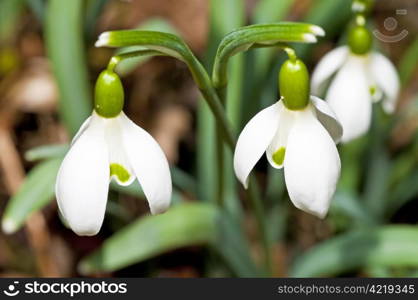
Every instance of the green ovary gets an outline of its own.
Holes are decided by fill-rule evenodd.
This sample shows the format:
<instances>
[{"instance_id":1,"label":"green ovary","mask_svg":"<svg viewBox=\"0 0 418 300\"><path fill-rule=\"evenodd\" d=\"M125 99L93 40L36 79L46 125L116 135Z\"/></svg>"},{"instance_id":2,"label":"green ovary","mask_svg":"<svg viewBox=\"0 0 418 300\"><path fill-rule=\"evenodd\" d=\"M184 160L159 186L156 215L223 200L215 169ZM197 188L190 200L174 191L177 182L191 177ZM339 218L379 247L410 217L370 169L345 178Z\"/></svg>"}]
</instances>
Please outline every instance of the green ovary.
<instances>
[{"instance_id":1,"label":"green ovary","mask_svg":"<svg viewBox=\"0 0 418 300\"><path fill-rule=\"evenodd\" d=\"M284 147L280 147L272 156L273 161L278 165L282 165L285 157L286 148Z\"/></svg>"},{"instance_id":2,"label":"green ovary","mask_svg":"<svg viewBox=\"0 0 418 300\"><path fill-rule=\"evenodd\" d=\"M111 163L110 166L110 177L115 176L120 182L124 183L128 181L130 179L131 175L123 166L117 163Z\"/></svg>"},{"instance_id":3,"label":"green ovary","mask_svg":"<svg viewBox=\"0 0 418 300\"><path fill-rule=\"evenodd\" d=\"M372 34L366 27L362 26L355 26L349 30L348 37L348 44L352 53L359 55L364 55L370 52L373 42L373 38Z\"/></svg>"},{"instance_id":4,"label":"green ovary","mask_svg":"<svg viewBox=\"0 0 418 300\"><path fill-rule=\"evenodd\" d=\"M283 99L283 102L287 109L292 110L301 110L305 108L309 103L310 99L310 85L309 74L305 64L301 60L297 59L294 61L290 59L285 61L280 69L279 74L279 80L278 82L280 93Z\"/></svg>"}]
</instances>

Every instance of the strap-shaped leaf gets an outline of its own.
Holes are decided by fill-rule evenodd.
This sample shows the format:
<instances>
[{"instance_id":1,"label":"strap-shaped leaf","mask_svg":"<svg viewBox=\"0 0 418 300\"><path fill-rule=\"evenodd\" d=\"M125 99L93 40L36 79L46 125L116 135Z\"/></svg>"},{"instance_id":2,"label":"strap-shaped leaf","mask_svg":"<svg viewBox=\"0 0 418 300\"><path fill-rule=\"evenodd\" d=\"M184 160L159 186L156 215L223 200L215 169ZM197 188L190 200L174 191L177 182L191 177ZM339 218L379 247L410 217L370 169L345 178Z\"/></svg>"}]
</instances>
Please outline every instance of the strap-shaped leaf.
<instances>
[{"instance_id":1,"label":"strap-shaped leaf","mask_svg":"<svg viewBox=\"0 0 418 300\"><path fill-rule=\"evenodd\" d=\"M317 245L298 258L291 271L290 275L296 277L327 276L331 276L340 274L357 269L367 267L418 267L418 228L413 226L393 225L372 229L371 228L351 232L341 235Z\"/></svg>"},{"instance_id":2,"label":"strap-shaped leaf","mask_svg":"<svg viewBox=\"0 0 418 300\"><path fill-rule=\"evenodd\" d=\"M83 274L90 274L96 272L107 272L114 271L156 256L171 250L193 245L202 245L213 246L228 263L237 275L247 277L260 275L256 267L244 251L247 246L229 218L220 212L215 205L199 203L180 204L161 215L143 217L125 227L106 240L100 248L82 260L79 265L79 271Z\"/></svg>"},{"instance_id":3,"label":"strap-shaped leaf","mask_svg":"<svg viewBox=\"0 0 418 300\"><path fill-rule=\"evenodd\" d=\"M33 212L43 208L46 205L53 199L55 188L55 180L62 158L54 158L41 163L32 169L28 174L19 190L8 202L2 221L2 227L4 232L8 233L12 233L18 230L24 223L29 215Z\"/></svg>"},{"instance_id":4,"label":"strap-shaped leaf","mask_svg":"<svg viewBox=\"0 0 418 300\"><path fill-rule=\"evenodd\" d=\"M31 161L42 160L52 158L63 157L69 149L69 145L67 144L50 144L48 145L44 145L36 147L33 148L25 152L25 156L24 154L26 160Z\"/></svg>"},{"instance_id":5,"label":"strap-shaped leaf","mask_svg":"<svg viewBox=\"0 0 418 300\"><path fill-rule=\"evenodd\" d=\"M215 59L213 73L213 82L216 88L225 86L227 79L226 75L227 71L227 63L229 58L239 52L248 50L253 47L264 47L273 46L278 43L298 42L299 43L313 43L317 41L316 36L322 36L325 34L322 28L312 24L288 22L279 22L281 23L261 24L251 25L239 28L226 35L219 45Z\"/></svg>"},{"instance_id":6,"label":"strap-shaped leaf","mask_svg":"<svg viewBox=\"0 0 418 300\"><path fill-rule=\"evenodd\" d=\"M209 243L216 239L216 229L217 211L214 206L199 204L185 204L171 209L164 214L153 216L147 216L139 219L116 233L104 242L103 246L81 261L79 268L82 274L86 274L94 272L113 271L144 260L173 249L186 246Z\"/></svg>"},{"instance_id":7,"label":"strap-shaped leaf","mask_svg":"<svg viewBox=\"0 0 418 300\"><path fill-rule=\"evenodd\" d=\"M83 42L82 22L80 22L83 12L83 7L86 1L78 0L70 1L52 0L47 2L47 7L45 25L45 34L47 50L58 86L60 95L59 100L60 101L59 110L61 118L72 135L76 133L83 122L90 114L92 109L91 102L91 98L87 67L84 56L85 52L85 48Z\"/></svg>"}]
</instances>

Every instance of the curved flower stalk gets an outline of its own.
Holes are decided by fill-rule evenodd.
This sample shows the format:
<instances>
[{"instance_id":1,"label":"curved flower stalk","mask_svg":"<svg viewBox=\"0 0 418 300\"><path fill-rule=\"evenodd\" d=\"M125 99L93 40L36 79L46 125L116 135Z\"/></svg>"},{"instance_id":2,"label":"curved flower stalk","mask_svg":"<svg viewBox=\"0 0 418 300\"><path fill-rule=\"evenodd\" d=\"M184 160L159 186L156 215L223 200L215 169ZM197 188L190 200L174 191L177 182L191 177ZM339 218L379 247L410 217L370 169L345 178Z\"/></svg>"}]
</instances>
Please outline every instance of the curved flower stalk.
<instances>
[{"instance_id":1,"label":"curved flower stalk","mask_svg":"<svg viewBox=\"0 0 418 300\"><path fill-rule=\"evenodd\" d=\"M399 91L400 83L397 71L393 64L382 54L371 50L372 42L371 33L362 25L357 25L349 31L348 46L341 46L326 54L315 69L312 76L312 92L316 95L321 95L327 82L335 74L326 93L325 99L334 110L344 129L342 142L348 142L365 134L370 127L372 112L372 103L382 101L383 108L389 114L394 112Z\"/></svg>"},{"instance_id":2,"label":"curved flower stalk","mask_svg":"<svg viewBox=\"0 0 418 300\"><path fill-rule=\"evenodd\" d=\"M239 136L234 155L234 167L236 175L243 185L247 189L249 174L264 152L271 166L278 169L284 168L285 181L291 201L298 208L322 218L326 215L340 174L340 160L336 145L342 135L342 128L333 112L326 102L316 97L309 95L309 76L305 64L293 55L282 66L279 75L279 86L282 97L274 104L262 110L249 121Z\"/></svg>"},{"instance_id":3,"label":"curved flower stalk","mask_svg":"<svg viewBox=\"0 0 418 300\"><path fill-rule=\"evenodd\" d=\"M73 231L79 235L95 235L99 231L103 221L106 207L109 183L113 179L120 185L129 185L137 178L150 205L150 209L152 214L164 212L170 204L172 188L171 177L167 160L162 150L152 136L131 121L123 112L123 88L118 76L112 70L105 70L100 75L96 83L95 98L95 107L91 116L85 121L72 141L71 147L64 159L58 173L56 183L56 196L60 212Z\"/></svg>"}]
</instances>

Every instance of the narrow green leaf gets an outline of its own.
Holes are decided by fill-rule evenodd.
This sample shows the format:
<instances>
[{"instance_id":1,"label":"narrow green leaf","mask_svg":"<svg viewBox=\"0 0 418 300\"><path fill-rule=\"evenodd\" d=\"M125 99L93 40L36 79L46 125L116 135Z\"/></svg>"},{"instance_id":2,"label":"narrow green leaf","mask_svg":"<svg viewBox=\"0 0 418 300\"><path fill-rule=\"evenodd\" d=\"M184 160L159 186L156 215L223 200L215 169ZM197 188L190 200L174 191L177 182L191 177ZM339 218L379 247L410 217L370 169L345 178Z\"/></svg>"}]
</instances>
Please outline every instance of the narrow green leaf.
<instances>
[{"instance_id":1,"label":"narrow green leaf","mask_svg":"<svg viewBox=\"0 0 418 300\"><path fill-rule=\"evenodd\" d=\"M197 126L197 172L199 185L198 198L204 201L216 201L216 195L218 180L215 179L219 177L218 164L214 163L213 161L217 154L215 150L217 146L213 141L216 141L215 130L215 120L207 104L201 101L198 108L197 117L198 121ZM205 54L204 62L206 69L212 69L213 60L216 54L217 46L224 35L235 28L240 21L238 21L241 16L241 7L242 1L231 0L231 1L214 0L210 2L210 27L207 50ZM237 13L235 13L235 6L237 6Z\"/></svg>"},{"instance_id":2,"label":"narrow green leaf","mask_svg":"<svg viewBox=\"0 0 418 300\"><path fill-rule=\"evenodd\" d=\"M26 2L28 6L36 16L41 23L43 23L44 19L45 11L45 1L43 0L26 0Z\"/></svg>"},{"instance_id":3,"label":"narrow green leaf","mask_svg":"<svg viewBox=\"0 0 418 300\"><path fill-rule=\"evenodd\" d=\"M367 225L369 226L377 223L376 217L369 214L364 204L350 190L345 189L341 189L336 192L331 203L333 211L338 211L343 213L343 214L352 218L356 221L363 225Z\"/></svg>"},{"instance_id":4,"label":"narrow green leaf","mask_svg":"<svg viewBox=\"0 0 418 300\"><path fill-rule=\"evenodd\" d=\"M217 238L217 228L216 226L219 215L215 207L207 204L183 204L171 209L164 214L153 216L147 216L139 219L116 233L104 242L100 248L82 260L79 265L79 269L82 274L88 274L96 272L107 272L117 270L135 263L140 262L168 251L183 247L194 245L211 243Z\"/></svg>"},{"instance_id":5,"label":"narrow green leaf","mask_svg":"<svg viewBox=\"0 0 418 300\"><path fill-rule=\"evenodd\" d=\"M384 204L386 209L385 214L387 218L390 218L397 210L410 201L415 199L418 194L418 171L415 166L415 170L406 178L400 182L395 186L394 186L392 191L388 198L388 202Z\"/></svg>"},{"instance_id":6,"label":"narrow green leaf","mask_svg":"<svg viewBox=\"0 0 418 300\"><path fill-rule=\"evenodd\" d=\"M110 184L110 189L124 194L139 198L146 201L146 197L138 181L136 179L133 183L128 186L122 186L113 181ZM173 206L179 203L183 202L183 196L180 191L176 188L173 188L171 202L171 206Z\"/></svg>"},{"instance_id":7,"label":"narrow green leaf","mask_svg":"<svg viewBox=\"0 0 418 300\"><path fill-rule=\"evenodd\" d=\"M416 38L408 47L404 53L401 60L399 64L399 70L401 82L404 85L408 83L417 67L418 61L418 38Z\"/></svg>"},{"instance_id":8,"label":"narrow green leaf","mask_svg":"<svg viewBox=\"0 0 418 300\"><path fill-rule=\"evenodd\" d=\"M266 274L261 273L253 261L250 254L250 248L245 236L241 228L241 224L237 222L236 217L227 212L223 212L218 220L218 232L217 239L211 244L217 253L219 253L236 276L241 277L260 277Z\"/></svg>"},{"instance_id":9,"label":"narrow green leaf","mask_svg":"<svg viewBox=\"0 0 418 300\"><path fill-rule=\"evenodd\" d=\"M382 107L378 107L373 110L373 121L370 129L369 136L366 140L367 144L364 150L356 160L360 160L359 165L360 170L365 169L365 175L362 183L364 187L362 198L362 202L365 206L369 214L375 216L377 220L381 221L385 211L385 203L387 202L389 181L393 163L390 159L386 144L388 136L388 132L390 132L389 119L386 113L384 113ZM363 162L362 161L363 156L365 158Z\"/></svg>"},{"instance_id":10,"label":"narrow green leaf","mask_svg":"<svg viewBox=\"0 0 418 300\"><path fill-rule=\"evenodd\" d=\"M312 248L298 258L291 268L290 275L294 277L335 276L351 271L363 268L376 267L418 267L418 228L414 226L393 225L377 228L372 228L346 233L326 241Z\"/></svg>"},{"instance_id":11,"label":"narrow green leaf","mask_svg":"<svg viewBox=\"0 0 418 300\"><path fill-rule=\"evenodd\" d=\"M212 32L211 36L214 40L211 45L216 46L224 35L229 32L244 25L245 21L245 6L243 2L239 0L226 1L220 0L211 1L211 20ZM231 60L230 77L229 83L225 95L220 95L221 101L225 107L227 117L235 133L238 129L240 120L242 88L243 71L243 55L237 55ZM223 156L218 158L218 164L222 163L218 172L224 172L218 175L218 181L223 180L222 184L223 188L222 201L230 214L238 219L242 216L242 207L240 206L239 199L237 192L237 182L232 168L230 167L233 163L233 153L224 147L222 154L220 148L217 149L218 155ZM215 55L216 48L212 46L213 56ZM211 199L216 200L216 196Z\"/></svg>"},{"instance_id":12,"label":"narrow green leaf","mask_svg":"<svg viewBox=\"0 0 418 300\"><path fill-rule=\"evenodd\" d=\"M2 227L4 232L8 233L12 233L18 230L24 223L31 213L41 209L49 203L53 199L55 190L55 180L62 158L55 158L41 163L34 167L27 175L19 190L8 202L2 221Z\"/></svg>"},{"instance_id":13,"label":"narrow green leaf","mask_svg":"<svg viewBox=\"0 0 418 300\"><path fill-rule=\"evenodd\" d=\"M85 32L89 39L93 37L93 34L95 30L95 27L97 20L106 4L109 0L87 0L86 3L84 11L85 11Z\"/></svg>"},{"instance_id":14,"label":"narrow green leaf","mask_svg":"<svg viewBox=\"0 0 418 300\"><path fill-rule=\"evenodd\" d=\"M187 173L184 171L176 167L171 167L170 171L172 175L173 185L182 190L193 194L196 195L197 191L197 183L195 179Z\"/></svg>"},{"instance_id":15,"label":"narrow green leaf","mask_svg":"<svg viewBox=\"0 0 418 300\"><path fill-rule=\"evenodd\" d=\"M236 276L251 277L260 275L256 267L248 255L248 246L235 222L225 214L221 214L216 207L211 204L197 203L184 203L172 208L164 214L153 216L146 216L137 220L116 233L104 242L102 246L91 254L81 260L78 268L81 274L90 274L96 272L111 272L148 259L172 250L193 245L204 245L213 247L230 266Z\"/></svg>"},{"instance_id":16,"label":"narrow green leaf","mask_svg":"<svg viewBox=\"0 0 418 300\"><path fill-rule=\"evenodd\" d=\"M173 194L174 198L180 197L180 190L186 192L192 193L196 194L196 183L193 178L191 178L188 174L181 170L176 167L171 167L170 171L172 175L173 187L174 185ZM123 186L119 185L113 181L110 184L112 190L117 191L133 196L141 198L145 198L144 192L136 179L131 185L127 186Z\"/></svg>"},{"instance_id":17,"label":"narrow green leaf","mask_svg":"<svg viewBox=\"0 0 418 300\"><path fill-rule=\"evenodd\" d=\"M67 144L51 144L49 145L44 145L30 149L25 154L25 159L29 161L33 161L47 159L52 158L63 157L69 149L69 145Z\"/></svg>"},{"instance_id":18,"label":"narrow green leaf","mask_svg":"<svg viewBox=\"0 0 418 300\"><path fill-rule=\"evenodd\" d=\"M22 0L2 0L0 3L0 42L3 43L9 42L12 40L19 17L24 7Z\"/></svg>"},{"instance_id":19,"label":"narrow green leaf","mask_svg":"<svg viewBox=\"0 0 418 300\"><path fill-rule=\"evenodd\" d=\"M83 18L83 0L64 1L60 0L50 0L48 3L45 27L48 55L51 60L54 74L56 78L60 94L59 109L61 118L69 131L73 136L76 133L84 120L88 117L91 112L92 108L90 89L84 53L82 22Z\"/></svg>"},{"instance_id":20,"label":"narrow green leaf","mask_svg":"<svg viewBox=\"0 0 418 300\"><path fill-rule=\"evenodd\" d=\"M294 1L292 0L283 0L279 1L275 0L260 0L255 8L253 19L254 19L254 23L273 22L277 22L283 20L286 14L290 9Z\"/></svg>"}]
</instances>

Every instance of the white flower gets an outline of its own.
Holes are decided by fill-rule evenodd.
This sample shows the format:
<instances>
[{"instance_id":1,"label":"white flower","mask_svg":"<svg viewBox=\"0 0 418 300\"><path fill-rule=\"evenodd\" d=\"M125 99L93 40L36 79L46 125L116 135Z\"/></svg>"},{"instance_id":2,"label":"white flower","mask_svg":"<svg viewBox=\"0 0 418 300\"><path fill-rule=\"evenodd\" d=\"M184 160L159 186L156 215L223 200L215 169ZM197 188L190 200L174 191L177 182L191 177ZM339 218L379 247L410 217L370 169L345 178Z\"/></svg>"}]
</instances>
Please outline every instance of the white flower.
<instances>
[{"instance_id":1,"label":"white flower","mask_svg":"<svg viewBox=\"0 0 418 300\"><path fill-rule=\"evenodd\" d=\"M269 162L274 168L284 168L285 181L291 201L298 208L322 218L326 215L339 178L341 163L335 143L339 141L342 134L342 128L328 104L319 98L311 96L310 101L305 108L298 110L291 110L286 107L281 100L259 112L248 123L239 136L234 155L234 167L236 175L243 185L247 188L249 174L265 151Z\"/></svg>"},{"instance_id":2,"label":"white flower","mask_svg":"<svg viewBox=\"0 0 418 300\"><path fill-rule=\"evenodd\" d=\"M322 94L327 83L333 74L336 73L335 78L331 82L327 92L325 98L335 112L344 129L342 142L347 142L360 136L366 133L370 127L372 111L372 102L376 102L383 99L383 108L388 113L393 113L395 109L400 86L397 71L391 62L384 56L377 52L369 52L363 55L357 55L351 52L348 46L343 46L333 50L324 56L317 66L313 74L311 83L312 93L318 96Z\"/></svg>"},{"instance_id":3,"label":"white flower","mask_svg":"<svg viewBox=\"0 0 418 300\"><path fill-rule=\"evenodd\" d=\"M59 209L73 231L80 235L94 235L99 231L103 221L107 200L109 183L113 178L119 185L129 185L137 178L149 203L152 214L164 212L170 203L172 189L169 165L163 152L155 140L145 131L136 125L121 111L116 117L108 118L102 117L94 111L91 117L86 120L74 138L70 149L63 161L58 173L56 184L56 193Z\"/></svg>"}]
</instances>

